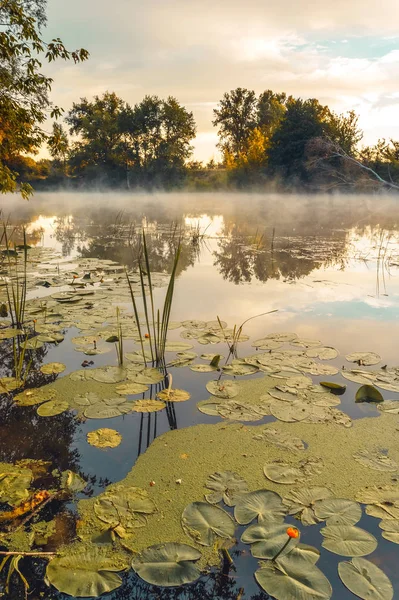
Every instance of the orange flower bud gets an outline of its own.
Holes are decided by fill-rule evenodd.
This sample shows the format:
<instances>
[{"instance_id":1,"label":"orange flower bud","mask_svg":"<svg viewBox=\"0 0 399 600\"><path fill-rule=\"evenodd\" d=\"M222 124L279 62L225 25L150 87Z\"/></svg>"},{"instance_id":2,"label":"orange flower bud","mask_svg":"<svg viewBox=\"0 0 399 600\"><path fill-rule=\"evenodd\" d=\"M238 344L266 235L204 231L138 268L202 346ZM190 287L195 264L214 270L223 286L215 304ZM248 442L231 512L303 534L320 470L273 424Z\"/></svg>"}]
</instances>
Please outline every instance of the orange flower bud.
<instances>
[{"instance_id":1,"label":"orange flower bud","mask_svg":"<svg viewBox=\"0 0 399 600\"><path fill-rule=\"evenodd\" d=\"M295 539L299 538L300 533L298 529L294 527L288 527L286 531L287 534L290 538L294 538Z\"/></svg>"},{"instance_id":2,"label":"orange flower bud","mask_svg":"<svg viewBox=\"0 0 399 600\"><path fill-rule=\"evenodd\" d=\"M150 336L147 332L145 335L145 339L146 337L147 339L151 337Z\"/></svg>"}]
</instances>

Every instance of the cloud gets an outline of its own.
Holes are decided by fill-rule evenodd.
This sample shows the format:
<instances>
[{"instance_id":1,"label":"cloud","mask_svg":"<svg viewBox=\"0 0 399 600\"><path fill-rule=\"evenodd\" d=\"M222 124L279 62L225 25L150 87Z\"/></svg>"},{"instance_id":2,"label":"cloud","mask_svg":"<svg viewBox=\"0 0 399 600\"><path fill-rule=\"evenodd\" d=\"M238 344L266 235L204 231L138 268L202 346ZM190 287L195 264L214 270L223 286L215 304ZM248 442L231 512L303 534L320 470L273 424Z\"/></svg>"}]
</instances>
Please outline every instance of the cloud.
<instances>
[{"instance_id":1,"label":"cloud","mask_svg":"<svg viewBox=\"0 0 399 600\"><path fill-rule=\"evenodd\" d=\"M258 93L268 88L304 97L317 97L337 110L359 110L367 137L389 136L387 127L393 111L397 111L396 79L399 63L397 28L395 21L396 0L356 0L336 0L332 3L325 0L299 0L272 4L259 0L230 0L191 2L184 0L114 0L112 7L104 0L53 0L49 5L49 37L59 36L71 47L86 46L91 53L90 62L75 66L60 63L47 67L47 72L54 77L53 97L56 102L68 108L82 96L91 97L106 90L114 91L132 104L141 100L145 94L172 95L194 112L200 137L194 145L210 157L214 152L215 132L211 125L213 109L224 92L240 86L253 89Z\"/></svg>"}]
</instances>

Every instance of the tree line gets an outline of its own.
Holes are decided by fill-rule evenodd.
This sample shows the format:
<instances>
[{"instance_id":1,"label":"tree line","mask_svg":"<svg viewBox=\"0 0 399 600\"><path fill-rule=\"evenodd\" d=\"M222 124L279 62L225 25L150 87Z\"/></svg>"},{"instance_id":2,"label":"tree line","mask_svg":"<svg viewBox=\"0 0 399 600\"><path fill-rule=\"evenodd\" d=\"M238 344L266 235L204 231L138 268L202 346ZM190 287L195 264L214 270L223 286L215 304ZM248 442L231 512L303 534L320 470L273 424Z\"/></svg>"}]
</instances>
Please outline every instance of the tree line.
<instances>
[{"instance_id":1,"label":"tree line","mask_svg":"<svg viewBox=\"0 0 399 600\"><path fill-rule=\"evenodd\" d=\"M59 38L46 42L40 33L46 21L45 0L0 0L0 192L19 191L25 198L31 194L33 187L43 189L54 187L85 188L104 186L126 189L143 188L171 188L206 189L274 186L278 190L371 190L377 187L399 190L399 141L381 139L373 146L360 145L363 137L355 111L340 115L313 98L305 99L267 90L258 95L254 91L240 88L225 93L213 112L213 126L217 128L221 161L212 159L205 165L193 159L193 143L196 133L195 117L173 95L165 99L148 95L133 107L111 91L90 100L82 98L65 114L48 99L53 81L42 73L42 60L73 60L76 64L89 58L86 49L68 50ZM47 145L51 159L34 159L43 145ZM50 133L46 129L50 119L56 119Z\"/></svg>"}]
</instances>

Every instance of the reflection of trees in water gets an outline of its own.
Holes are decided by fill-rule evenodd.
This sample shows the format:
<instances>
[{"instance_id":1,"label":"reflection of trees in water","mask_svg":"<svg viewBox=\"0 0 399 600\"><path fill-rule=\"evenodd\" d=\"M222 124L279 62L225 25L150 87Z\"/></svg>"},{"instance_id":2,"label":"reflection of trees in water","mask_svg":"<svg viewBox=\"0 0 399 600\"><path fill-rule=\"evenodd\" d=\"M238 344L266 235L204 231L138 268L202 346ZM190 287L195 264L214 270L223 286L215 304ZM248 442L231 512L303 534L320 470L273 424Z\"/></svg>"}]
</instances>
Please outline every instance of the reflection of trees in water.
<instances>
[{"instance_id":1,"label":"reflection of trees in water","mask_svg":"<svg viewBox=\"0 0 399 600\"><path fill-rule=\"evenodd\" d=\"M326 267L338 264L342 269L345 264L346 238L345 233L329 238L279 236L274 229L260 234L250 235L245 226L225 225L222 236L218 241L218 249L213 253L215 265L224 278L236 284L243 283L249 283L254 279L264 282L270 279L292 281L303 277L322 266Z\"/></svg>"}]
</instances>

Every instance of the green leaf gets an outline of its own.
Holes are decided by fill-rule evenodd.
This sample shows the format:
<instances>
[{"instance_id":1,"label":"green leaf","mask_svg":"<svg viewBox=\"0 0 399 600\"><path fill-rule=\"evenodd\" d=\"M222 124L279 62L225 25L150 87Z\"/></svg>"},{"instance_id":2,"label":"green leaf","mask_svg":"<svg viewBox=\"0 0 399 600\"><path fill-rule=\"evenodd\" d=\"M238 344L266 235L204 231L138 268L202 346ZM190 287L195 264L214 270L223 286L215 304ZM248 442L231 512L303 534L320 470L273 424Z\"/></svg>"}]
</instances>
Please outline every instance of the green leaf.
<instances>
[{"instance_id":1,"label":"green leaf","mask_svg":"<svg viewBox=\"0 0 399 600\"><path fill-rule=\"evenodd\" d=\"M69 409L69 403L65 400L52 400L40 405L37 409L37 414L43 417L48 417L57 415L63 413Z\"/></svg>"},{"instance_id":2,"label":"green leaf","mask_svg":"<svg viewBox=\"0 0 399 600\"><path fill-rule=\"evenodd\" d=\"M146 491L136 487L129 487L119 484L99 496L94 505L94 514L103 522L108 523L114 527L120 525L127 529L133 529L144 525L146 521L144 515L155 513L156 509L154 502L148 496Z\"/></svg>"},{"instance_id":3,"label":"green leaf","mask_svg":"<svg viewBox=\"0 0 399 600\"><path fill-rule=\"evenodd\" d=\"M376 538L368 532L356 526L344 525L333 525L320 529L324 539L321 546L334 553L344 556L362 556L370 554L376 549L378 544Z\"/></svg>"},{"instance_id":4,"label":"green leaf","mask_svg":"<svg viewBox=\"0 0 399 600\"><path fill-rule=\"evenodd\" d=\"M314 506L316 502L332 496L332 492L327 487L314 486L316 487L303 487L297 490L293 490L287 494L283 501L286 506L288 506L288 514L299 516L304 525L311 525L316 524L320 520L316 515L314 511Z\"/></svg>"},{"instance_id":5,"label":"green leaf","mask_svg":"<svg viewBox=\"0 0 399 600\"><path fill-rule=\"evenodd\" d=\"M283 556L289 553L293 548L299 544L300 538L290 538L287 533L287 523L273 523L265 523L250 525L244 532L241 537L241 541L246 544L251 544L251 552L254 557L262 559L273 559L278 555Z\"/></svg>"},{"instance_id":6,"label":"green leaf","mask_svg":"<svg viewBox=\"0 0 399 600\"><path fill-rule=\"evenodd\" d=\"M277 600L329 600L332 595L332 589L330 583L321 571L316 566L310 565L304 568L302 564L294 561L288 561L288 556L283 559L275 562L271 561L262 564L261 568L255 572L255 577L260 586L271 596Z\"/></svg>"},{"instance_id":7,"label":"green leaf","mask_svg":"<svg viewBox=\"0 0 399 600\"><path fill-rule=\"evenodd\" d=\"M356 393L355 399L357 403L368 402L375 402L379 403L385 401L381 393L374 386L370 385L364 385L360 387Z\"/></svg>"},{"instance_id":8,"label":"green leaf","mask_svg":"<svg viewBox=\"0 0 399 600\"><path fill-rule=\"evenodd\" d=\"M229 399L233 398L238 395L239 391L237 384L232 381L228 380L223 381L221 380L217 380L215 381L211 381L206 384L206 388L211 395L225 399Z\"/></svg>"},{"instance_id":9,"label":"green leaf","mask_svg":"<svg viewBox=\"0 0 399 600\"><path fill-rule=\"evenodd\" d=\"M213 490L213 493L205 496L207 501L213 504L215 504L223 500L227 506L234 506L238 495L248 491L248 484L241 476L236 473L229 471L224 472L217 472L209 476L209 477L205 484L208 489Z\"/></svg>"},{"instance_id":10,"label":"green leaf","mask_svg":"<svg viewBox=\"0 0 399 600\"><path fill-rule=\"evenodd\" d=\"M319 520L326 521L326 526L335 525L355 525L361 518L362 512L361 506L356 502L350 500L337 498L327 498L322 500L317 501L314 506L314 513Z\"/></svg>"},{"instance_id":11,"label":"green leaf","mask_svg":"<svg viewBox=\"0 0 399 600\"><path fill-rule=\"evenodd\" d=\"M55 557L48 563L46 571L46 578L57 590L74 597L96 597L116 589L122 584L122 579L116 572L123 570L124 566L120 565L116 559L110 557L101 547L95 546L87 547L85 546L81 549L69 549L65 555Z\"/></svg>"},{"instance_id":12,"label":"green leaf","mask_svg":"<svg viewBox=\"0 0 399 600\"><path fill-rule=\"evenodd\" d=\"M188 545L184 544L170 542L170 543L155 545L143 550L140 555L134 558L132 562L132 567L139 576L145 581L153 585L168 587L175 587L194 582L199 578L201 574L194 562L201 558L201 553L196 549Z\"/></svg>"},{"instance_id":13,"label":"green leaf","mask_svg":"<svg viewBox=\"0 0 399 600\"><path fill-rule=\"evenodd\" d=\"M215 541L217 537L230 539L234 536L235 526L234 521L227 512L217 507L205 502L193 502L184 509L182 516L182 526L185 532L189 536L200 545L211 546Z\"/></svg>"},{"instance_id":14,"label":"green leaf","mask_svg":"<svg viewBox=\"0 0 399 600\"><path fill-rule=\"evenodd\" d=\"M349 562L339 562L338 569L339 576L346 587L355 595L364 600L392 600L394 593L392 585L389 579L381 569L368 560L361 558L354 558Z\"/></svg>"},{"instance_id":15,"label":"green leaf","mask_svg":"<svg viewBox=\"0 0 399 600\"><path fill-rule=\"evenodd\" d=\"M320 385L326 388L331 390L334 393L339 394L343 394L346 390L347 385L343 385L332 382L322 381L324 382L320 382Z\"/></svg>"},{"instance_id":16,"label":"green leaf","mask_svg":"<svg viewBox=\"0 0 399 600\"><path fill-rule=\"evenodd\" d=\"M87 434L87 440L90 445L100 448L114 448L120 445L122 437L118 431L112 429L106 428L102 428L97 430L92 431Z\"/></svg>"},{"instance_id":17,"label":"green leaf","mask_svg":"<svg viewBox=\"0 0 399 600\"><path fill-rule=\"evenodd\" d=\"M381 358L378 354L371 352L357 352L349 354L345 357L348 362L355 362L362 366L369 366L378 364L381 360Z\"/></svg>"},{"instance_id":18,"label":"green leaf","mask_svg":"<svg viewBox=\"0 0 399 600\"><path fill-rule=\"evenodd\" d=\"M287 511L283 504L281 497L275 492L268 490L258 490L241 495L238 499L235 507L234 514L235 518L239 524L248 524L256 518L258 518L259 523L278 523L282 522Z\"/></svg>"}]
</instances>

